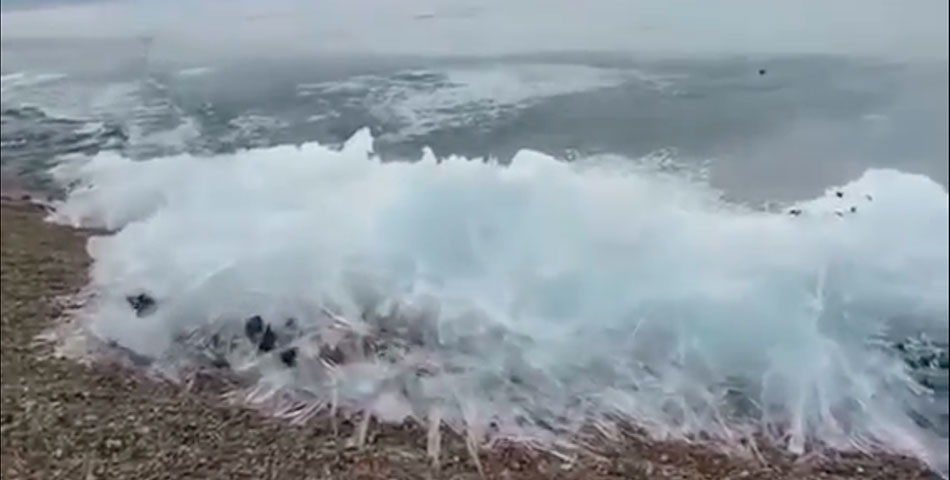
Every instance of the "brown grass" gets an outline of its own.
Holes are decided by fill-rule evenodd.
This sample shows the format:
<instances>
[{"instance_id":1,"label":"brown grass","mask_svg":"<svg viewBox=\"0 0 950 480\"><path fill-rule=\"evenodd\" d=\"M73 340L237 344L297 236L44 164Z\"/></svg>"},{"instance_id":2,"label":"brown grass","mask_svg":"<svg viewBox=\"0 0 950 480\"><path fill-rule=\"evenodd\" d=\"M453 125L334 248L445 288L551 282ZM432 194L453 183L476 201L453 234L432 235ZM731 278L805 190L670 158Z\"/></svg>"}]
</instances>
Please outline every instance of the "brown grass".
<instances>
[{"instance_id":1,"label":"brown grass","mask_svg":"<svg viewBox=\"0 0 950 480\"><path fill-rule=\"evenodd\" d=\"M61 314L55 298L75 291L84 284L88 262L81 233L44 223L39 209L9 198L2 204L2 336L2 413L0 417L0 471L3 479L174 479L197 478L246 479L474 479L480 477L468 454L465 439L443 434L441 470L433 470L426 455L426 431L415 426L371 428L364 449L346 448L346 441L355 426L341 423L339 435L334 435L326 421L317 420L301 428L283 424L244 408L229 406L208 389L188 392L173 385L151 381L114 366L87 367L49 355L50 347L34 340ZM838 479L913 479L936 478L913 461L899 458L851 455L825 461L795 462L780 455L771 455L768 465L730 458L701 447L639 440L633 436L569 463L549 455L520 448L496 448L478 453L485 478L500 479Z\"/></svg>"}]
</instances>

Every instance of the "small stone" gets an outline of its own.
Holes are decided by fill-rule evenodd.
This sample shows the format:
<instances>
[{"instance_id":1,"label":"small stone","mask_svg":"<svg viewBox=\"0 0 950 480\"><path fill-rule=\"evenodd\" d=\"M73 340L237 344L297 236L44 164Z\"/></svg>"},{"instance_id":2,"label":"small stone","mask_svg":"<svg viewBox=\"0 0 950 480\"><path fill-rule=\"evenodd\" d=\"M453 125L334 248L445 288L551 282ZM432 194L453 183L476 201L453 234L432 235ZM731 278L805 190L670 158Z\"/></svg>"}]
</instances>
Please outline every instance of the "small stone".
<instances>
[{"instance_id":1,"label":"small stone","mask_svg":"<svg viewBox=\"0 0 950 480\"><path fill-rule=\"evenodd\" d=\"M258 315L255 315L245 320L245 333L248 338L252 340L256 340L257 336L260 335L264 328L264 323L262 317Z\"/></svg>"},{"instance_id":2,"label":"small stone","mask_svg":"<svg viewBox=\"0 0 950 480\"><path fill-rule=\"evenodd\" d=\"M143 317L153 313L156 307L156 302L154 298L145 293L138 293L140 294L127 296L126 300L139 317Z\"/></svg>"},{"instance_id":3,"label":"small stone","mask_svg":"<svg viewBox=\"0 0 950 480\"><path fill-rule=\"evenodd\" d=\"M211 365L213 368L220 369L225 369L230 368L230 364L227 359L221 357L217 357L212 360Z\"/></svg>"},{"instance_id":4,"label":"small stone","mask_svg":"<svg viewBox=\"0 0 950 480\"><path fill-rule=\"evenodd\" d=\"M839 198L843 198L844 194L842 191L836 191L835 194L835 196Z\"/></svg>"},{"instance_id":5,"label":"small stone","mask_svg":"<svg viewBox=\"0 0 950 480\"><path fill-rule=\"evenodd\" d=\"M297 355L297 347L292 347L282 351L279 356L282 363L286 366L291 368L296 365Z\"/></svg>"},{"instance_id":6,"label":"small stone","mask_svg":"<svg viewBox=\"0 0 950 480\"><path fill-rule=\"evenodd\" d=\"M258 346L261 352L269 352L273 350L275 346L276 340L276 336L269 325L265 329L260 342Z\"/></svg>"}]
</instances>

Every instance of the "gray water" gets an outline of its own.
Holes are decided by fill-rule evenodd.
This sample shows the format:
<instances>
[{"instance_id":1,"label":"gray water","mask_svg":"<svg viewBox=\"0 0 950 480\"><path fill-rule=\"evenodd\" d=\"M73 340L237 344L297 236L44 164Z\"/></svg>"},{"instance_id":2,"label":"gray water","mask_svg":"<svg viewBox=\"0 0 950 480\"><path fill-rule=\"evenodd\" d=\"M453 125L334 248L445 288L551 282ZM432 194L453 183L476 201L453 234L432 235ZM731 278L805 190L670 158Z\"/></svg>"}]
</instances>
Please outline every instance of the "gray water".
<instances>
[{"instance_id":1,"label":"gray water","mask_svg":"<svg viewBox=\"0 0 950 480\"><path fill-rule=\"evenodd\" d=\"M117 61L72 65L60 62L67 46L53 42L5 42L3 49L3 168L29 170L57 153L113 148L143 158L183 151L208 153L281 144L340 142L365 125L382 137L377 147L385 158L417 158L426 144L442 157L454 154L507 158L520 148L537 149L563 158L602 153L638 158L648 155L669 155L680 164L706 167L712 184L723 189L728 197L744 202L786 201L812 196L827 186L849 180L870 167L891 167L926 175L947 186L947 63L903 64L830 56L738 57L660 60L605 53L525 55L493 58L323 57L280 59L247 59L205 67L150 61L139 43L87 44L89 51L114 55ZM481 80L491 81L507 98L494 99L492 91L478 91ZM577 85L558 88L560 80ZM42 74L65 75L43 79Z\"/></svg>"}]
</instances>

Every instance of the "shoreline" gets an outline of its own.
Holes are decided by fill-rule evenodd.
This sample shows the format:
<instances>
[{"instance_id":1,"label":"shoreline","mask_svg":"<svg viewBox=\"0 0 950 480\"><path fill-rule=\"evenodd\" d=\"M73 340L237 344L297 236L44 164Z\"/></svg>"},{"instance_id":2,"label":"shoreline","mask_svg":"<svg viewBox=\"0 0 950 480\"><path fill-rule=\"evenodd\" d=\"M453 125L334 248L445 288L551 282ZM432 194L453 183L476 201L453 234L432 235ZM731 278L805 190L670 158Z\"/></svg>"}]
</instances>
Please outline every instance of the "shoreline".
<instances>
[{"instance_id":1,"label":"shoreline","mask_svg":"<svg viewBox=\"0 0 950 480\"><path fill-rule=\"evenodd\" d=\"M56 300L83 288L90 260L84 249L88 233L44 222L45 207L30 202L29 192L5 187L2 204L2 280L3 306L2 343L2 478L268 478L287 479L302 478L407 479L422 478L475 479L480 477L459 435L443 433L441 470L432 469L426 456L425 430L415 425L371 427L368 444L359 450L345 446L355 425L341 420L341 431L334 435L326 421L316 420L302 426L292 426L243 406L228 405L213 388L186 390L176 385L148 379L116 365L83 366L71 360L51 357L52 346L35 341L64 311ZM833 458L794 461L784 455L766 455L769 465L727 456L708 447L671 442L649 441L628 436L615 443L599 445L599 456L583 456L569 463L545 453L511 445L479 450L485 478L513 479L729 479L940 479L914 459L888 455L840 454Z\"/></svg>"}]
</instances>

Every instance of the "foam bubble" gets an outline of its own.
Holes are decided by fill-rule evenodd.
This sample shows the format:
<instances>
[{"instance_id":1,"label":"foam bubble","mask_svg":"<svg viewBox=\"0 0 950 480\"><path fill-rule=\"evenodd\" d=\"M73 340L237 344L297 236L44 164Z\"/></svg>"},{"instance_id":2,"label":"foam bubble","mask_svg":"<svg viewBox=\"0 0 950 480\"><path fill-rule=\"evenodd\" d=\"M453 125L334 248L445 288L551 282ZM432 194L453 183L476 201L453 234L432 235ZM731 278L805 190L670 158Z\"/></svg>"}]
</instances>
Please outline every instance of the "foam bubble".
<instances>
[{"instance_id":1,"label":"foam bubble","mask_svg":"<svg viewBox=\"0 0 950 480\"><path fill-rule=\"evenodd\" d=\"M56 168L61 182L78 182L54 215L63 223L116 230L114 235L91 239L94 332L141 354L168 359L184 333L239 332L245 318L258 313L276 329L292 317L295 327L278 331L278 341L301 348L297 369L282 368L269 356L229 353L233 367L256 372L267 386L293 389L388 418L421 417L436 404L449 424L477 426L489 437L572 432L586 421L626 418L659 436L682 438L698 434L732 443L757 431L797 452L822 444L840 448L880 448L914 454L936 465L946 465L946 443L915 423L909 405L924 392L898 357L871 342L907 317L945 332L948 312L948 195L927 177L877 169L818 198L792 206L800 215L763 212L721 202L716 191L678 176L651 172L633 165L589 160L567 164L533 151L519 151L510 166L453 158L439 162L429 153L418 163L381 163L369 157L373 139L364 129L338 151L312 144L201 158L184 155L137 163L110 152ZM138 318L123 297L144 289L159 301L156 313ZM375 346L355 348L346 336L373 338Z\"/></svg>"}]
</instances>

